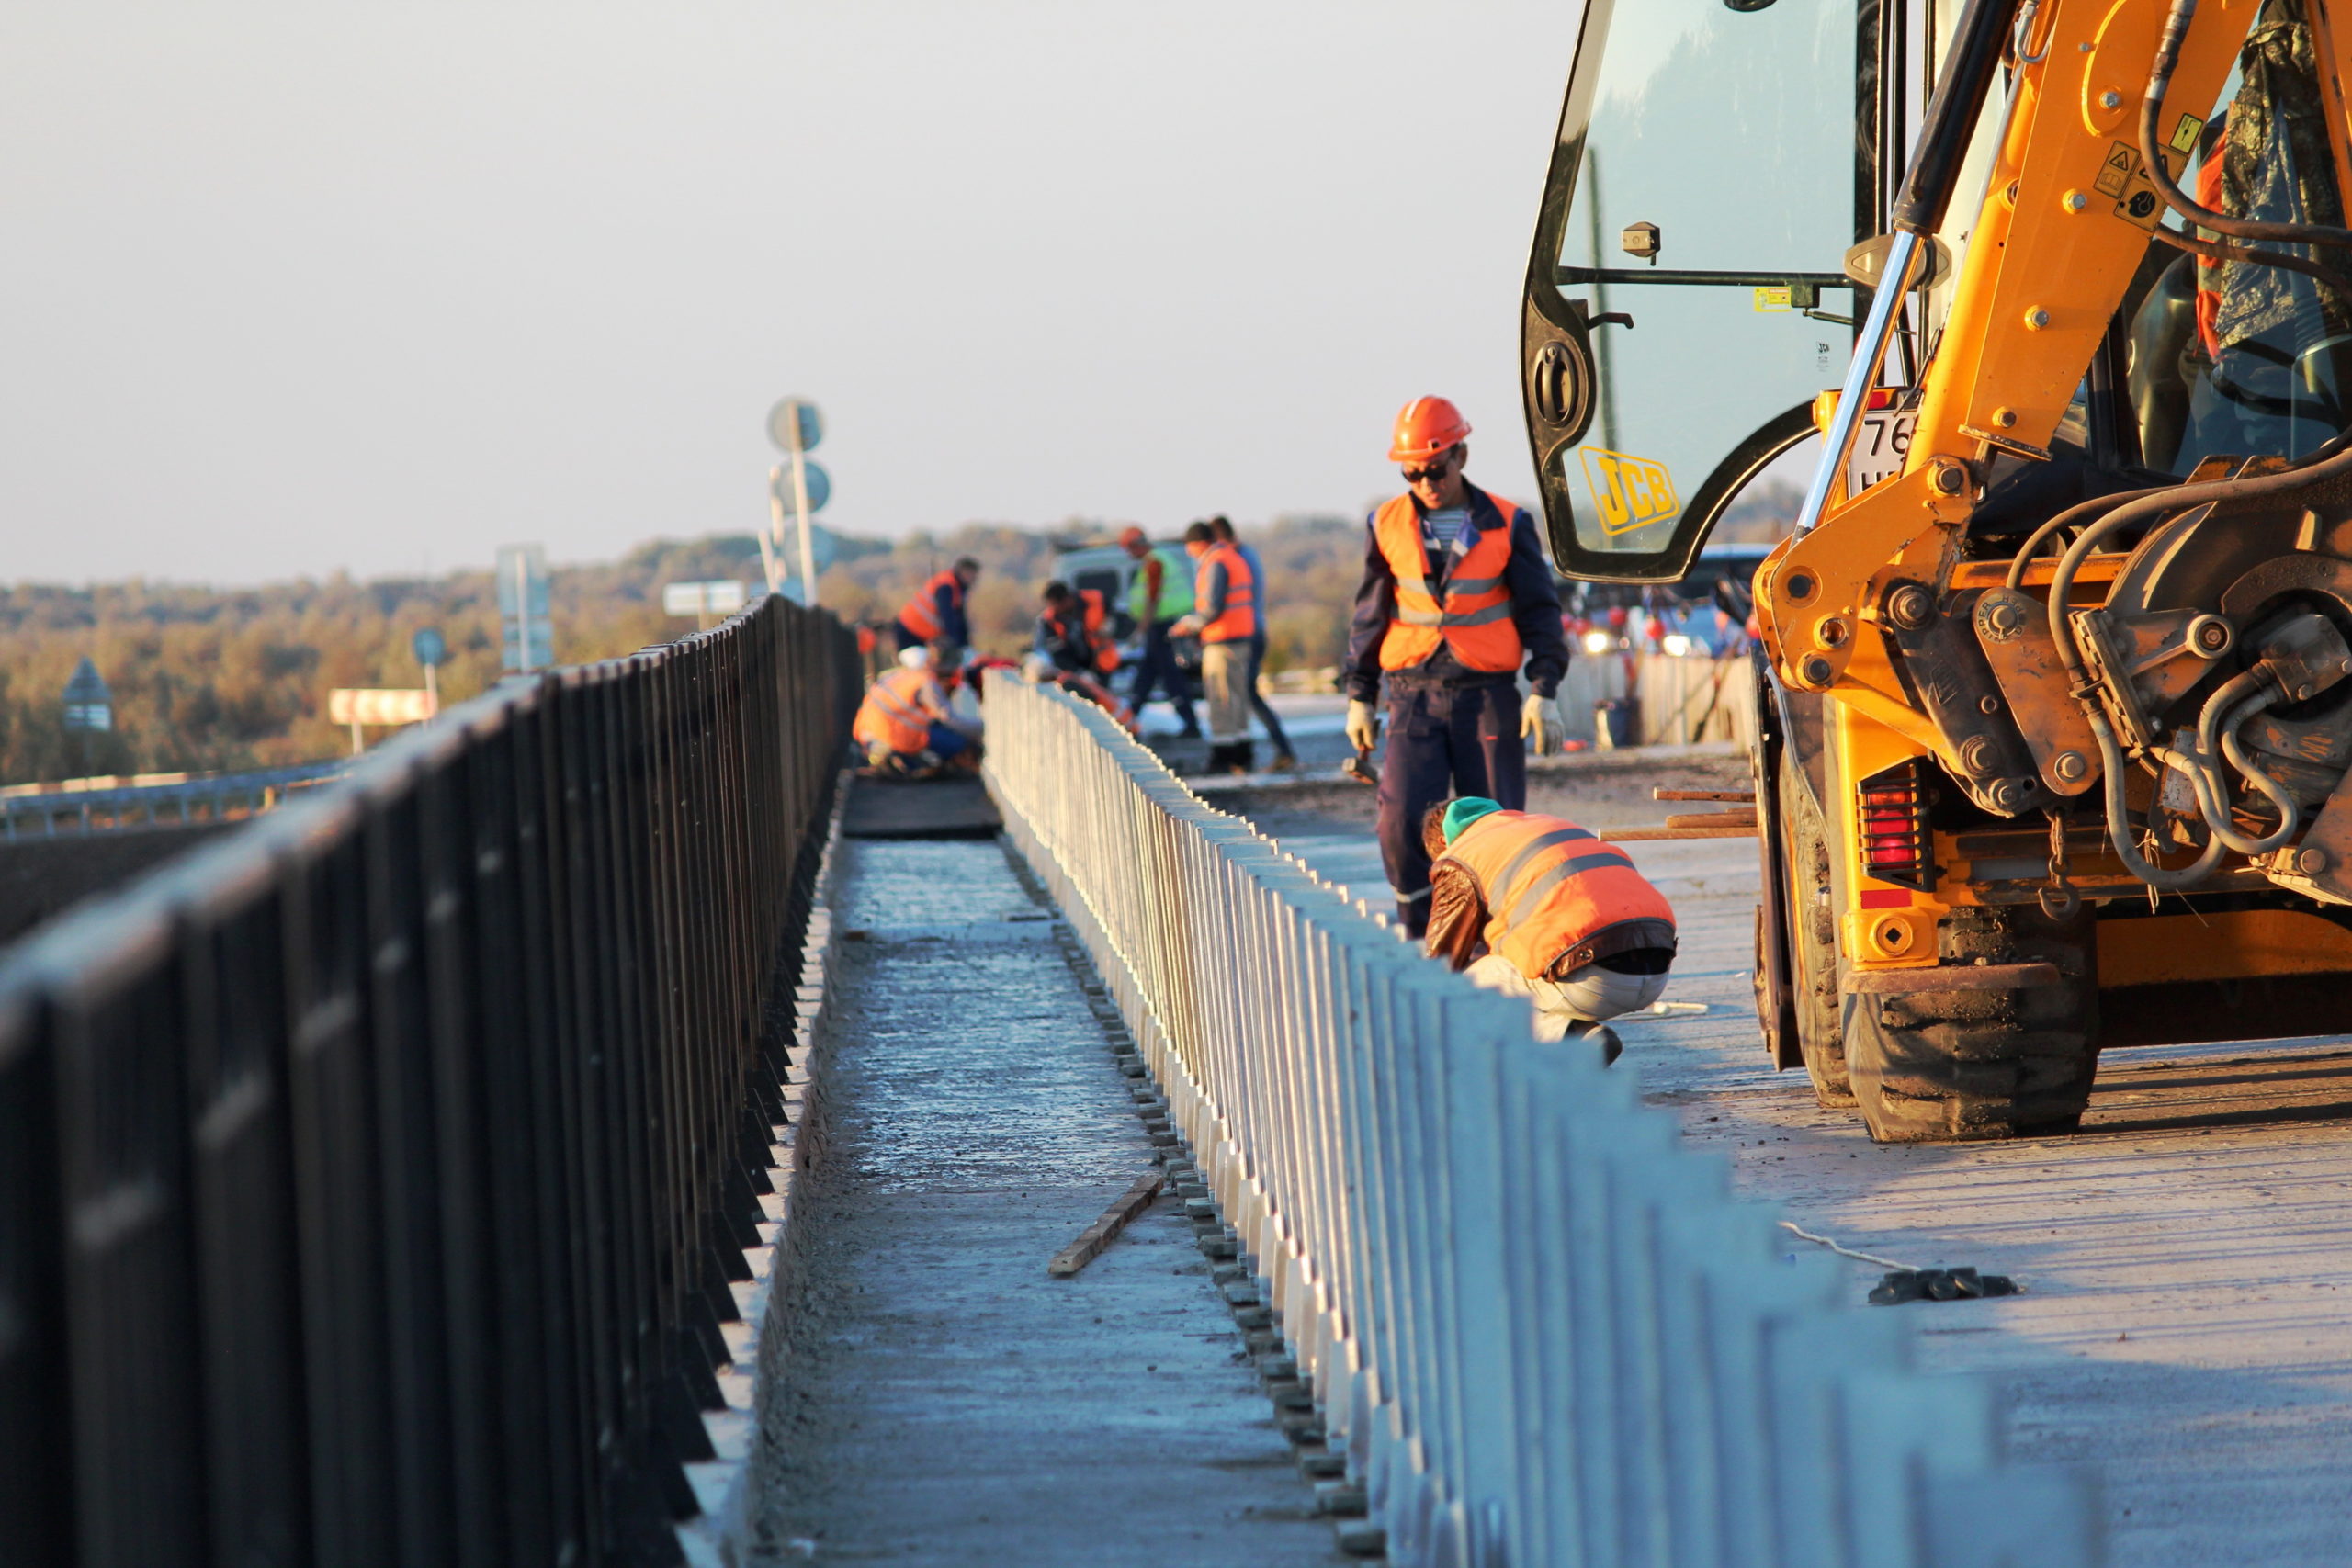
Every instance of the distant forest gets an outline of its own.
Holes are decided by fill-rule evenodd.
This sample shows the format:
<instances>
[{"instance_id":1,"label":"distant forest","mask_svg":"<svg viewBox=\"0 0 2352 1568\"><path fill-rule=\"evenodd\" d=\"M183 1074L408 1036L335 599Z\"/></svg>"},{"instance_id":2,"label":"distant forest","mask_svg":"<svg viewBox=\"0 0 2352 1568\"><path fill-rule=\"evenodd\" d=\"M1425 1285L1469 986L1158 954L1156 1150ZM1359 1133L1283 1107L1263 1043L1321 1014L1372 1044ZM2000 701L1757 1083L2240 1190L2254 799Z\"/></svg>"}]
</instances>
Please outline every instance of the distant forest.
<instances>
[{"instance_id":1,"label":"distant forest","mask_svg":"<svg viewBox=\"0 0 2352 1568\"><path fill-rule=\"evenodd\" d=\"M445 704L479 694L500 676L499 619L490 570L358 582L345 577L228 589L131 581L78 589L40 584L0 585L0 784L133 772L230 771L333 757L348 749L348 731L326 719L327 693L337 686L421 686L410 640L421 627L438 626L450 651L439 677ZM983 649L1016 655L1027 645L1039 594L1058 548L1112 538L1113 527L1076 521L1046 531L981 524L889 541L840 536L841 554L820 578L820 601L846 619L885 622L928 575L967 554L984 565L970 607L976 640ZM749 535L647 543L615 563L552 569L551 608L556 658L570 664L610 657L681 636L693 626L662 612L661 586L684 580L761 581L758 543ZM1271 670L1329 667L1340 659L1363 547L1361 518L1301 514L1242 528L1267 565ZM62 727L62 693L78 660L87 656L112 688L116 728L110 735L70 737ZM1763 540L1785 532L1798 498L1786 485L1766 484L1734 507L1718 536Z\"/></svg>"}]
</instances>

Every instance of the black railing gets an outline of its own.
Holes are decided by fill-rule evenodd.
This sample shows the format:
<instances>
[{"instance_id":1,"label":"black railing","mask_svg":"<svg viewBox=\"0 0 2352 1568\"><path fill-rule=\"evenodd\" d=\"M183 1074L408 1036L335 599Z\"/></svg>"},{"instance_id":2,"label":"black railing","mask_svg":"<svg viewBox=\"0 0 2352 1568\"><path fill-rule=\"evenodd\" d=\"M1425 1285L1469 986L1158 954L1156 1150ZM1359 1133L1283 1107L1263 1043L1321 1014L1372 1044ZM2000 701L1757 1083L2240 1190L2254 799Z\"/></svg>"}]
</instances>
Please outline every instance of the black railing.
<instances>
[{"instance_id":1,"label":"black railing","mask_svg":"<svg viewBox=\"0 0 2352 1568\"><path fill-rule=\"evenodd\" d=\"M702 1422L760 1205L817 858L855 693L856 650L832 619L775 599L706 635L492 693L381 749L342 783L266 818L28 940L0 963L0 1562L10 1568L455 1568L628 1564L675 1558L671 1521L694 1511L683 1465L709 1455Z\"/></svg>"}]
</instances>

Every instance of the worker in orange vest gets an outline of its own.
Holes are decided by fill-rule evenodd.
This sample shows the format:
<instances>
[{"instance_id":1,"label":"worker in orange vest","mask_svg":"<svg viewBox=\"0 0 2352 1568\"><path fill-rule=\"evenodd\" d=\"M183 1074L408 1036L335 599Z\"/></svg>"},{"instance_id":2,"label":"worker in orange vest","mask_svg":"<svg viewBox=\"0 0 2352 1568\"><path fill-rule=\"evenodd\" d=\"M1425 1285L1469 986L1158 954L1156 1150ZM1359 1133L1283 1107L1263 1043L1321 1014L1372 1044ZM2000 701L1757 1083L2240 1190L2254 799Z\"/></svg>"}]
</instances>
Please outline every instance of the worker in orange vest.
<instances>
[{"instance_id":1,"label":"worker in orange vest","mask_svg":"<svg viewBox=\"0 0 2352 1568\"><path fill-rule=\"evenodd\" d=\"M1663 991L1678 943L1674 914L1666 897L1636 870L1624 851L1561 818L1504 809L1492 798L1465 797L1430 807L1422 822L1423 845L1432 859L1427 950L1484 987L1530 998L1536 1010L1535 1034L1545 1041L1590 1033L1611 1061L1621 1048L1613 1032L1597 1027L1602 1021L1651 1005Z\"/></svg>"},{"instance_id":2,"label":"worker in orange vest","mask_svg":"<svg viewBox=\"0 0 2352 1568\"><path fill-rule=\"evenodd\" d=\"M1185 546L1196 564L1193 609L1170 628L1174 636L1197 635L1202 642L1202 677L1209 712L1209 772L1250 773L1255 760L1249 729L1256 672L1256 637L1261 616L1253 574L1234 544L1217 539L1208 523L1196 521L1185 532Z\"/></svg>"},{"instance_id":3,"label":"worker in orange vest","mask_svg":"<svg viewBox=\"0 0 2352 1568\"><path fill-rule=\"evenodd\" d=\"M870 687L854 719L853 737L865 750L868 764L877 772L919 777L933 776L951 764L977 759L977 736L955 716L941 675L953 673L960 661L960 650L943 638L931 647L902 650L899 667L885 673Z\"/></svg>"},{"instance_id":4,"label":"worker in orange vest","mask_svg":"<svg viewBox=\"0 0 2352 1568\"><path fill-rule=\"evenodd\" d=\"M967 557L957 559L950 568L933 574L900 609L893 625L900 652L944 638L960 649L971 644L966 600L981 570L978 561Z\"/></svg>"},{"instance_id":5,"label":"worker in orange vest","mask_svg":"<svg viewBox=\"0 0 2352 1568\"><path fill-rule=\"evenodd\" d=\"M1370 750L1381 730L1374 706L1385 682L1389 740L1379 780L1377 834L1403 928L1418 939L1427 927L1430 863L1419 826L1427 808L1453 795L1489 797L1514 810L1525 804L1525 741L1543 756L1558 749L1564 738L1555 694L1568 660L1553 573L1531 514L1469 484L1464 477L1470 425L1450 400L1422 397L1407 405L1396 422L1390 457L1400 465L1408 491L1381 506L1369 519L1364 572L1357 594L1344 677L1350 698L1345 732L1361 752ZM1522 662L1531 690L1522 702L1517 682Z\"/></svg>"}]
</instances>

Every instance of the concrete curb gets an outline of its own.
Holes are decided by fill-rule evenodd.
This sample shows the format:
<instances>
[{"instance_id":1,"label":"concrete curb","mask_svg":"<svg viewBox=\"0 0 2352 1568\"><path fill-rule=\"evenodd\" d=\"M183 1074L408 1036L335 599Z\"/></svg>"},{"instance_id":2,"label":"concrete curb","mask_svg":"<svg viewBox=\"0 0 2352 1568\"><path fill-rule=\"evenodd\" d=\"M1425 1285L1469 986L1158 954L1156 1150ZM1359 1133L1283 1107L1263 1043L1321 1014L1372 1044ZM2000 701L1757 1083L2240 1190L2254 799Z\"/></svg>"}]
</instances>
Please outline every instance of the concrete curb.
<instances>
[{"instance_id":1,"label":"concrete curb","mask_svg":"<svg viewBox=\"0 0 2352 1568\"><path fill-rule=\"evenodd\" d=\"M839 782L816 880L792 1004L794 1021L786 1079L780 1089L787 1120L775 1128L767 1177L773 1191L759 1198L765 1217L757 1226L761 1246L744 1250L752 1279L731 1284L739 1318L721 1326L730 1360L716 1372L725 1407L702 1415L716 1459L684 1466L703 1512L676 1527L681 1553L690 1568L745 1568L753 1559L752 1460L759 1442L761 1396L766 1382L779 1375L783 1332L770 1333L769 1308L802 1254L800 1183L822 1134L821 1068L831 1045L827 1036L832 931L831 903L851 777L845 771Z\"/></svg>"}]
</instances>

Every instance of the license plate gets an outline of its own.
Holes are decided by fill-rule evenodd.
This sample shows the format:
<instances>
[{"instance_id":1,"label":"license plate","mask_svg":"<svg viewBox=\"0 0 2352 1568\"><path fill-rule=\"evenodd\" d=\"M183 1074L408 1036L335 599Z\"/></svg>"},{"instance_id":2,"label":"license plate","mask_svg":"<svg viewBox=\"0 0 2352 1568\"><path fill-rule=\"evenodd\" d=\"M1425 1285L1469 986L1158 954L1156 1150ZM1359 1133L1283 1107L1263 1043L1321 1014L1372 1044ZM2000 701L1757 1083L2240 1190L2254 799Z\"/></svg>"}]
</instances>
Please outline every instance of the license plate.
<instances>
[{"instance_id":1,"label":"license plate","mask_svg":"<svg viewBox=\"0 0 2352 1568\"><path fill-rule=\"evenodd\" d=\"M1850 497L1901 471L1917 422L1917 410L1868 410L1863 416L1848 464L1847 493Z\"/></svg>"}]
</instances>

